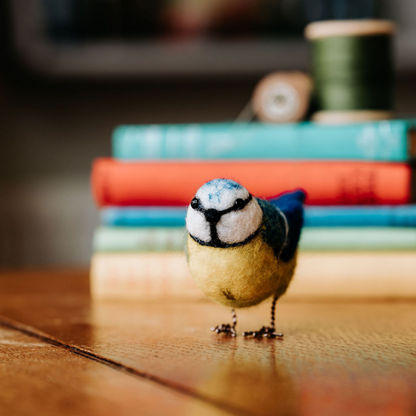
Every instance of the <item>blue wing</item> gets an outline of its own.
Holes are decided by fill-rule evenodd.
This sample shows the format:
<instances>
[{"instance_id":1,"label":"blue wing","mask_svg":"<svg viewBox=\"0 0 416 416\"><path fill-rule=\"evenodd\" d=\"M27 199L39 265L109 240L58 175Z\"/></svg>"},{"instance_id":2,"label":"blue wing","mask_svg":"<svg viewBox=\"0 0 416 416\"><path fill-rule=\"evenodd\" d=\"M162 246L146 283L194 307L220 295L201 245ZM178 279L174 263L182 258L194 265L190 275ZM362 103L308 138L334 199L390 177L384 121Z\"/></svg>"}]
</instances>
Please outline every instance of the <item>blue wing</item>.
<instances>
[{"instance_id":1,"label":"blue wing","mask_svg":"<svg viewBox=\"0 0 416 416\"><path fill-rule=\"evenodd\" d=\"M303 203L306 197L305 191L298 190L297 191L286 193L277 198L267 201L261 201L260 205L264 213L270 219L270 224L266 224L267 234L273 234L265 236L266 241L273 249L277 256L281 251L280 258L284 261L290 260L296 252L304 220L304 216ZM284 222L282 227L282 221L281 216L277 210L273 209L273 206L278 208L285 216L289 225L288 239L285 246L281 252L282 242L284 227Z\"/></svg>"}]
</instances>

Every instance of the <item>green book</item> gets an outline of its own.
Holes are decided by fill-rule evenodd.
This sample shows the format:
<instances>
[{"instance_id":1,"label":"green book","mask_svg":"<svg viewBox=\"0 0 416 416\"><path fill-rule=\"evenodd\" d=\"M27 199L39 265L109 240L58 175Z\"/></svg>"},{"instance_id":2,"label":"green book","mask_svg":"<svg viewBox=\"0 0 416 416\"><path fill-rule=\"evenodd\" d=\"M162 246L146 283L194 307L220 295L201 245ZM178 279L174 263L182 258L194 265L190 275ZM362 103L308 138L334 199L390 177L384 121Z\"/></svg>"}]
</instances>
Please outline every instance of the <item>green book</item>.
<instances>
[{"instance_id":1,"label":"green book","mask_svg":"<svg viewBox=\"0 0 416 416\"><path fill-rule=\"evenodd\" d=\"M412 228L386 227L331 227L325 228L318 227L303 229L299 247L301 251L403 251L416 250L416 229Z\"/></svg>"},{"instance_id":2,"label":"green book","mask_svg":"<svg viewBox=\"0 0 416 416\"><path fill-rule=\"evenodd\" d=\"M186 231L184 227L100 227L96 229L93 240L93 252L138 252L149 251L156 252L183 251L186 243Z\"/></svg>"},{"instance_id":3,"label":"green book","mask_svg":"<svg viewBox=\"0 0 416 416\"><path fill-rule=\"evenodd\" d=\"M416 228L384 227L311 227L303 229L299 245L300 251L411 251L416 250ZM185 228L181 227L99 227L94 234L93 248L94 252L142 252L146 251L157 252L184 251L187 235Z\"/></svg>"}]
</instances>

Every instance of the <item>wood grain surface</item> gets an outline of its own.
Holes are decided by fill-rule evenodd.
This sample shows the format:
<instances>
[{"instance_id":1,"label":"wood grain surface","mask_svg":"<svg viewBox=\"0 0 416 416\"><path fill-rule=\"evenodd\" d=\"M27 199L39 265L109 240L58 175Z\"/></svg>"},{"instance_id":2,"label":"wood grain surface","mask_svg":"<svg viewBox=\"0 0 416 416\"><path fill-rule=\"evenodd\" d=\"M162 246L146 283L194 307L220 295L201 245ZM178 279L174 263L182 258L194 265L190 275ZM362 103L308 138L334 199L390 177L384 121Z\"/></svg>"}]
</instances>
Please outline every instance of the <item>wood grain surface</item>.
<instances>
[{"instance_id":1,"label":"wood grain surface","mask_svg":"<svg viewBox=\"0 0 416 416\"><path fill-rule=\"evenodd\" d=\"M142 379L138 379L62 348L46 343L18 331L0 327L0 371L1 377L0 400L0 415L40 415L44 416L71 415L103 416L144 414L149 415L190 414L217 415L218 411L208 404L183 395L163 386Z\"/></svg>"},{"instance_id":2,"label":"wood grain surface","mask_svg":"<svg viewBox=\"0 0 416 416\"><path fill-rule=\"evenodd\" d=\"M90 304L86 272L59 273L5 273L0 276L0 322L52 342L57 342L61 347L98 361L101 365L113 366L112 371L130 372L137 380L146 379L184 397L194 397L195 401L232 414L271 415L401 415L416 415L416 302L372 303L278 303L276 311L277 329L285 333L284 341L220 337L208 330L212 326L230 321L229 310L212 303L141 302L136 304L108 303ZM269 305L267 301L259 307L238 311L238 331L258 329L269 321ZM196 414L202 414L197 410L190 410Z\"/></svg>"}]
</instances>

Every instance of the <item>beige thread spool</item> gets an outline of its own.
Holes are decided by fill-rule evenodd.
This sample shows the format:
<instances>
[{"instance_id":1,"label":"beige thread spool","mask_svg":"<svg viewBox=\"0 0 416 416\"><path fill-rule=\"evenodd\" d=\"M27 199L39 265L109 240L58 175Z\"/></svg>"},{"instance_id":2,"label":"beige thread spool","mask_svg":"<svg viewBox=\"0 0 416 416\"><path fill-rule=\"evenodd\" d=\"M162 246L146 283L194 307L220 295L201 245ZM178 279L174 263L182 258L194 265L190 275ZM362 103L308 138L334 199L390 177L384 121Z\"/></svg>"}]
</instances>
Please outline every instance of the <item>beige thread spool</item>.
<instances>
[{"instance_id":1,"label":"beige thread spool","mask_svg":"<svg viewBox=\"0 0 416 416\"><path fill-rule=\"evenodd\" d=\"M302 120L305 116L308 110L312 88L312 82L310 76L301 72L275 72L264 77L257 85L254 91L252 99L252 108L258 119L262 121L276 123L283 123L296 122Z\"/></svg>"}]
</instances>

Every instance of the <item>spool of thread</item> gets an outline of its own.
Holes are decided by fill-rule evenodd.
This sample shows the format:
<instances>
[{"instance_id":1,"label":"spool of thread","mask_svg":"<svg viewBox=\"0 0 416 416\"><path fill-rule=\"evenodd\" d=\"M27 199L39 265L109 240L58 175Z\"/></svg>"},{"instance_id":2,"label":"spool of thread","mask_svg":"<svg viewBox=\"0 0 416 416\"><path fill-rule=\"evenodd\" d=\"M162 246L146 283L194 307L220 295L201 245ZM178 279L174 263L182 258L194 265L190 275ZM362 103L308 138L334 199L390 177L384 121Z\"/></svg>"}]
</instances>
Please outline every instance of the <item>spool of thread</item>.
<instances>
[{"instance_id":1,"label":"spool of thread","mask_svg":"<svg viewBox=\"0 0 416 416\"><path fill-rule=\"evenodd\" d=\"M310 76L301 72L275 72L264 77L257 85L254 91L252 99L252 110L259 120L267 122L280 123L296 122L302 120L308 111L312 89L312 82Z\"/></svg>"},{"instance_id":2,"label":"spool of thread","mask_svg":"<svg viewBox=\"0 0 416 416\"><path fill-rule=\"evenodd\" d=\"M312 61L314 85L314 95L318 112L313 115L313 120L324 123L342 123L393 118L393 66L391 50L392 37L395 28L392 22L380 20L345 20L343 21L329 21L312 23L306 27L305 34L312 44Z\"/></svg>"}]
</instances>

